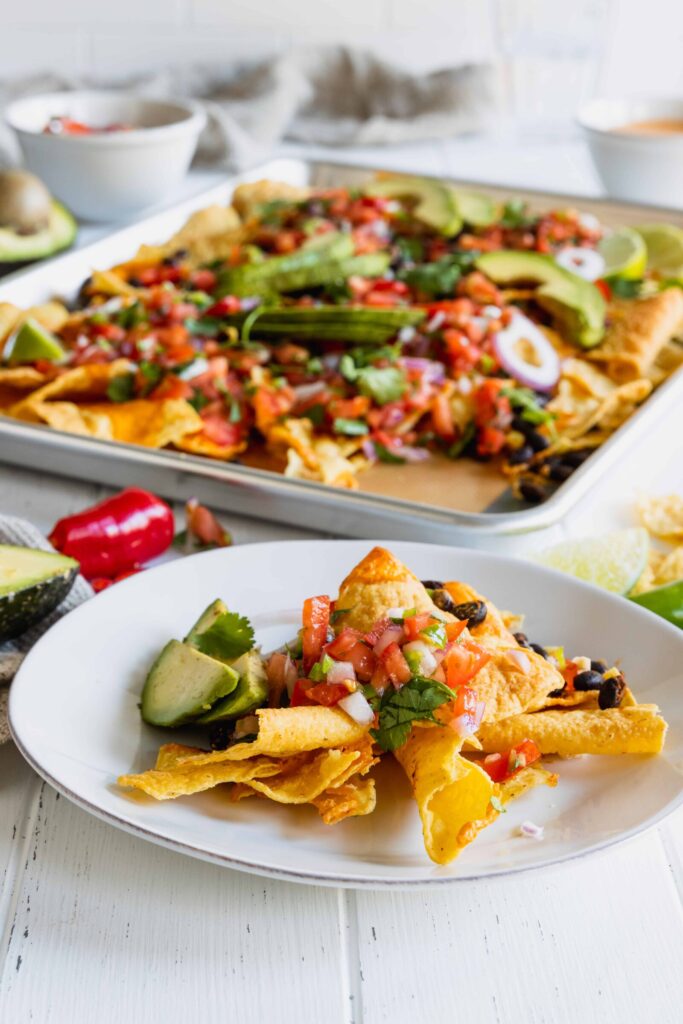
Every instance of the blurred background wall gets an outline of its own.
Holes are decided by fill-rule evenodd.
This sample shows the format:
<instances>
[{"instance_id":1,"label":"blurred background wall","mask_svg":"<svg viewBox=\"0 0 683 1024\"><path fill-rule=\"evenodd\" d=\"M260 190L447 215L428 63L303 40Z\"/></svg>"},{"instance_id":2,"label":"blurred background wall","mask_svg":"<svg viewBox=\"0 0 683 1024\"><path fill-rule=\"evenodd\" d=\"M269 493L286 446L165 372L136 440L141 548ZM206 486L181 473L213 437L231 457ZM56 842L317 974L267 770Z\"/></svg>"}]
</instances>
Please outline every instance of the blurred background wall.
<instances>
[{"instance_id":1,"label":"blurred background wall","mask_svg":"<svg viewBox=\"0 0 683 1024\"><path fill-rule=\"evenodd\" d=\"M568 92L597 91L618 94L674 94L683 92L683 0L523 0L117 0L103 5L87 0L0 0L0 35L3 55L0 79L49 71L112 78L174 66L181 68L198 62L228 65L277 53L293 45L343 43L371 49L388 60L413 70L429 70L468 60L496 59L506 83L515 82L521 103L554 103L546 82L551 69L555 86Z\"/></svg>"}]
</instances>

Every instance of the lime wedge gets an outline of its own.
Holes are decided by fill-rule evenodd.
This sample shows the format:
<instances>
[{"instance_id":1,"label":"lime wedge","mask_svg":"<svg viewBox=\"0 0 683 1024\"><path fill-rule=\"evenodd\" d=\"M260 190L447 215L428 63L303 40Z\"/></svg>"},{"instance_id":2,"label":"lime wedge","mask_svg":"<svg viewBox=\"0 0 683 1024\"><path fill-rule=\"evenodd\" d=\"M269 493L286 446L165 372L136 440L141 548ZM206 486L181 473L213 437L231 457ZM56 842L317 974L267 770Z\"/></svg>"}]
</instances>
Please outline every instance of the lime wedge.
<instances>
[{"instance_id":1,"label":"lime wedge","mask_svg":"<svg viewBox=\"0 0 683 1024\"><path fill-rule=\"evenodd\" d=\"M7 363L11 366L35 362L40 359L47 360L54 362L63 358L65 353L57 338L32 318L27 318L20 327L9 344L9 350L5 357Z\"/></svg>"},{"instance_id":2,"label":"lime wedge","mask_svg":"<svg viewBox=\"0 0 683 1024\"><path fill-rule=\"evenodd\" d=\"M456 189L451 190L458 211L462 219L466 224L476 227L486 227L494 223L498 216L499 206L488 196L477 193L464 192Z\"/></svg>"},{"instance_id":3,"label":"lime wedge","mask_svg":"<svg viewBox=\"0 0 683 1024\"><path fill-rule=\"evenodd\" d=\"M673 225L655 223L637 227L637 231L645 241L648 256L647 269L651 271L661 279L683 280L683 229Z\"/></svg>"},{"instance_id":4,"label":"lime wedge","mask_svg":"<svg viewBox=\"0 0 683 1024\"><path fill-rule=\"evenodd\" d=\"M646 245L640 234L632 228L624 227L604 237L598 245L598 250L606 264L604 278L617 277L632 280L641 279L646 271L648 253Z\"/></svg>"},{"instance_id":5,"label":"lime wedge","mask_svg":"<svg viewBox=\"0 0 683 1024\"><path fill-rule=\"evenodd\" d=\"M533 556L534 561L559 570L612 592L624 595L630 591L642 574L647 564L649 545L649 537L645 528L637 527L614 532L600 537L566 541Z\"/></svg>"},{"instance_id":6,"label":"lime wedge","mask_svg":"<svg viewBox=\"0 0 683 1024\"><path fill-rule=\"evenodd\" d=\"M636 603L683 629L683 580L679 580L673 583L668 584L630 598Z\"/></svg>"}]
</instances>

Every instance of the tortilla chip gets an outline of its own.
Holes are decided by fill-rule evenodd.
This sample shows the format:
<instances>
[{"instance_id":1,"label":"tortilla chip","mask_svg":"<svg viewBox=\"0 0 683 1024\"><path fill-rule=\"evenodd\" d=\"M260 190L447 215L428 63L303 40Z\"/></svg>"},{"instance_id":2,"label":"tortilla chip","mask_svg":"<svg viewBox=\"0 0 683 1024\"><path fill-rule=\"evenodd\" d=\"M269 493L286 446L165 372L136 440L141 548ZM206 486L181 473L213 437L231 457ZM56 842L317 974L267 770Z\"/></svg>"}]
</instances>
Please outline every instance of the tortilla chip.
<instances>
[{"instance_id":1,"label":"tortilla chip","mask_svg":"<svg viewBox=\"0 0 683 1024\"><path fill-rule=\"evenodd\" d=\"M494 786L489 776L477 765L460 755L462 741L453 730L436 726L414 726L406 743L394 752L409 779L421 818L426 851L432 860L439 864L447 864L457 856L465 846L474 839L478 831L477 822L487 822Z\"/></svg>"},{"instance_id":2,"label":"tortilla chip","mask_svg":"<svg viewBox=\"0 0 683 1024\"><path fill-rule=\"evenodd\" d=\"M168 399L157 401L146 399L136 399L128 402L92 405L81 407L92 417L104 416L109 420L112 438L117 441L157 448L162 448L172 444L176 444L187 436L201 429L202 422L199 414L185 399Z\"/></svg>"},{"instance_id":3,"label":"tortilla chip","mask_svg":"<svg viewBox=\"0 0 683 1024\"><path fill-rule=\"evenodd\" d=\"M233 762L186 767L176 762L166 769L154 769L138 774L120 776L118 780L119 785L140 790L157 800L173 799L210 789L217 785L230 782L244 782L276 774L282 770L282 764L269 758L255 758L247 761Z\"/></svg>"},{"instance_id":4,"label":"tortilla chip","mask_svg":"<svg viewBox=\"0 0 683 1024\"><path fill-rule=\"evenodd\" d=\"M205 436L200 429L199 432L181 437L174 442L174 446L180 450L189 454L198 455L226 461L231 461L247 448L248 442L247 440L235 445L220 445Z\"/></svg>"},{"instance_id":5,"label":"tortilla chip","mask_svg":"<svg viewBox=\"0 0 683 1024\"><path fill-rule=\"evenodd\" d=\"M662 559L655 573L654 586L662 586L666 584L675 582L683 578L683 545L679 545Z\"/></svg>"},{"instance_id":6,"label":"tortilla chip","mask_svg":"<svg viewBox=\"0 0 683 1024\"><path fill-rule=\"evenodd\" d=\"M349 772L360 759L360 753L355 750L326 749L302 761L297 760L290 770L281 771L266 782L258 781L255 777L249 784L253 789L274 801L285 804L302 804L312 802L327 789L334 786L336 780ZM249 760L236 763L249 764Z\"/></svg>"},{"instance_id":7,"label":"tortilla chip","mask_svg":"<svg viewBox=\"0 0 683 1024\"><path fill-rule=\"evenodd\" d=\"M537 763L535 763L517 772L509 779L499 784L500 798L504 805L517 798L531 788L540 785L556 786L558 781L558 775L547 770Z\"/></svg>"},{"instance_id":8,"label":"tortilla chip","mask_svg":"<svg viewBox=\"0 0 683 1024\"><path fill-rule=\"evenodd\" d=\"M652 390L652 383L646 379L634 379L617 386L609 377L583 359L565 359L556 394L547 406L548 411L555 415L557 430L564 436L575 439L583 437L588 431L598 428L610 432L616 429L631 415L637 405L646 399Z\"/></svg>"},{"instance_id":9,"label":"tortilla chip","mask_svg":"<svg viewBox=\"0 0 683 1024\"><path fill-rule=\"evenodd\" d=\"M637 505L637 514L642 525L651 533L660 538L674 542L683 541L683 498L675 493L665 496L641 498Z\"/></svg>"},{"instance_id":10,"label":"tortilla chip","mask_svg":"<svg viewBox=\"0 0 683 1024\"><path fill-rule=\"evenodd\" d=\"M335 606L337 610L349 609L348 613L339 618L338 629L349 626L366 633L373 627L376 621L386 616L387 611L394 608L414 609L418 612L429 612L441 619L452 619L451 615L446 615L435 606L419 579L387 550L376 546L351 571L341 584Z\"/></svg>"},{"instance_id":11,"label":"tortilla chip","mask_svg":"<svg viewBox=\"0 0 683 1024\"><path fill-rule=\"evenodd\" d=\"M222 751L207 752L181 759L183 764L207 764L251 758L261 755L282 757L319 749L351 747L361 742L368 735L369 727L360 725L339 709L316 706L300 706L293 708L263 708L255 712L259 722L258 736L255 741L238 743Z\"/></svg>"},{"instance_id":12,"label":"tortilla chip","mask_svg":"<svg viewBox=\"0 0 683 1024\"><path fill-rule=\"evenodd\" d=\"M343 785L328 790L312 801L324 823L330 825L335 824L349 816L363 816L373 812L376 805L376 794L374 778L359 780L355 779Z\"/></svg>"},{"instance_id":13,"label":"tortilla chip","mask_svg":"<svg viewBox=\"0 0 683 1024\"><path fill-rule=\"evenodd\" d=\"M669 288L647 298L615 300L609 305L607 317L609 324L604 341L585 357L604 365L607 374L618 383L633 381L647 375L660 352L673 336L683 320L683 294L678 288Z\"/></svg>"},{"instance_id":14,"label":"tortilla chip","mask_svg":"<svg viewBox=\"0 0 683 1024\"><path fill-rule=\"evenodd\" d=\"M116 377L132 372L133 366L127 359L119 359L107 364L94 364L67 369L28 396L13 412L21 418L25 407L56 399L97 397L105 395L110 382Z\"/></svg>"},{"instance_id":15,"label":"tortilla chip","mask_svg":"<svg viewBox=\"0 0 683 1024\"><path fill-rule=\"evenodd\" d=\"M503 752L527 739L536 743L542 754L558 754L562 756L574 756L580 754L651 754L661 752L668 724L658 715L656 705L636 705L631 707L602 710L563 709L542 711L534 714L523 714L495 723L484 723L477 732L485 752Z\"/></svg>"},{"instance_id":16,"label":"tortilla chip","mask_svg":"<svg viewBox=\"0 0 683 1024\"><path fill-rule=\"evenodd\" d=\"M0 385L5 385L11 388L19 390L33 390L43 385L49 378L42 372L30 366L17 366L15 367L0 367Z\"/></svg>"},{"instance_id":17,"label":"tortilla chip","mask_svg":"<svg viewBox=\"0 0 683 1024\"><path fill-rule=\"evenodd\" d=\"M284 475L294 478L323 482L330 485L353 489L357 488L356 472L366 460L352 461L349 457L359 449L358 440L341 442L329 437L315 435L311 420L290 418L278 423L267 430L267 445L276 453L285 447L287 462Z\"/></svg>"},{"instance_id":18,"label":"tortilla chip","mask_svg":"<svg viewBox=\"0 0 683 1024\"><path fill-rule=\"evenodd\" d=\"M94 414L85 408L74 403L57 401L33 403L25 405L23 418L30 418L35 422L42 422L54 429L83 436L87 436L105 440L113 440L113 434L110 421L107 416Z\"/></svg>"},{"instance_id":19,"label":"tortilla chip","mask_svg":"<svg viewBox=\"0 0 683 1024\"><path fill-rule=\"evenodd\" d=\"M556 666L529 648L521 648L506 626L502 615L493 603L464 583L450 581L443 584L456 603L475 601L485 601L488 612L484 621L470 630L472 638L491 654L491 659L481 668L472 682L479 699L485 702L484 721L490 722L516 715L523 711L536 710L545 706L550 693L564 686L564 681ZM521 651L529 666L527 671L517 658Z\"/></svg>"},{"instance_id":20,"label":"tortilla chip","mask_svg":"<svg viewBox=\"0 0 683 1024\"><path fill-rule=\"evenodd\" d=\"M306 187L296 186L287 183L264 179L254 182L241 184L235 190L232 197L232 204L242 218L258 216L260 207L265 204L281 200L295 203L306 199L310 194L310 189Z\"/></svg>"},{"instance_id":21,"label":"tortilla chip","mask_svg":"<svg viewBox=\"0 0 683 1024\"><path fill-rule=\"evenodd\" d=\"M68 311L62 303L55 301L50 301L24 310L10 303L0 302L0 355L5 343L23 321L31 317L50 332L58 332L69 317Z\"/></svg>"},{"instance_id":22,"label":"tortilla chip","mask_svg":"<svg viewBox=\"0 0 683 1024\"><path fill-rule=\"evenodd\" d=\"M659 569L665 557L663 553L650 546L648 553L648 562L643 572L634 586L629 593L629 596L634 596L649 591L656 585L655 581L657 577Z\"/></svg>"}]
</instances>

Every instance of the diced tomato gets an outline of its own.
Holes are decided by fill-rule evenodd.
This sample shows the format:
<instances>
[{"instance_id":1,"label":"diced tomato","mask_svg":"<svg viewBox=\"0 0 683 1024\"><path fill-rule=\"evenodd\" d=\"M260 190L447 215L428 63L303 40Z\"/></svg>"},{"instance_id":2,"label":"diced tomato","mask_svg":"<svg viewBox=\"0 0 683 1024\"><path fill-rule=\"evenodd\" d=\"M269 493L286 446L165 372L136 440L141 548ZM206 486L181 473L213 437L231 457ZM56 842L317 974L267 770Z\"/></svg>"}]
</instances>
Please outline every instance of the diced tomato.
<instances>
[{"instance_id":1,"label":"diced tomato","mask_svg":"<svg viewBox=\"0 0 683 1024\"><path fill-rule=\"evenodd\" d=\"M403 627L407 639L411 641L419 638L419 634L431 623L433 616L428 612L424 612L413 616L409 616L403 620Z\"/></svg>"},{"instance_id":2,"label":"diced tomato","mask_svg":"<svg viewBox=\"0 0 683 1024\"><path fill-rule=\"evenodd\" d=\"M321 656L323 646L327 641L327 634L330 618L330 599L326 594L306 599L303 606L303 634L302 638L304 671L308 672Z\"/></svg>"},{"instance_id":3,"label":"diced tomato","mask_svg":"<svg viewBox=\"0 0 683 1024\"><path fill-rule=\"evenodd\" d=\"M475 690L464 685L458 687L454 699L438 709L436 716L442 724L447 724L466 715L474 728L478 700L478 696Z\"/></svg>"},{"instance_id":4,"label":"diced tomato","mask_svg":"<svg viewBox=\"0 0 683 1024\"><path fill-rule=\"evenodd\" d=\"M540 750L534 742L528 739L523 741L517 746L512 748L506 753L490 754L480 764L493 781L499 783L511 778L524 768L538 760L541 756Z\"/></svg>"},{"instance_id":5,"label":"diced tomato","mask_svg":"<svg viewBox=\"0 0 683 1024\"><path fill-rule=\"evenodd\" d=\"M224 413L208 413L202 412L203 427L201 433L209 440L222 447L231 448L240 444L244 439L244 433L240 423L231 423Z\"/></svg>"},{"instance_id":6,"label":"diced tomato","mask_svg":"<svg viewBox=\"0 0 683 1024\"><path fill-rule=\"evenodd\" d=\"M455 435L455 426L453 416L448 397L444 392L436 396L433 401L431 411L433 429L438 436L446 440L452 440Z\"/></svg>"},{"instance_id":7,"label":"diced tomato","mask_svg":"<svg viewBox=\"0 0 683 1024\"><path fill-rule=\"evenodd\" d=\"M457 641L461 634L467 627L467 620L457 620L457 621L445 623L445 629L448 642L453 642Z\"/></svg>"},{"instance_id":8,"label":"diced tomato","mask_svg":"<svg viewBox=\"0 0 683 1024\"><path fill-rule=\"evenodd\" d=\"M217 281L217 275L211 269L198 269L192 272L190 279L192 286L200 291L210 292L215 288Z\"/></svg>"},{"instance_id":9,"label":"diced tomato","mask_svg":"<svg viewBox=\"0 0 683 1024\"><path fill-rule=\"evenodd\" d=\"M466 685L490 659L491 655L479 645L472 641L467 641L454 644L447 652L443 662L445 668L447 683L452 689Z\"/></svg>"},{"instance_id":10,"label":"diced tomato","mask_svg":"<svg viewBox=\"0 0 683 1024\"><path fill-rule=\"evenodd\" d=\"M311 688L312 684L310 680L305 678L301 678L296 681L293 689L290 701L290 707L305 706L315 705L315 701L309 699L306 692Z\"/></svg>"},{"instance_id":11,"label":"diced tomato","mask_svg":"<svg viewBox=\"0 0 683 1024\"><path fill-rule=\"evenodd\" d=\"M174 266L158 265L139 269L134 275L143 287L151 287L166 282L170 282L175 283L181 280L182 274L181 268Z\"/></svg>"},{"instance_id":12,"label":"diced tomato","mask_svg":"<svg viewBox=\"0 0 683 1024\"><path fill-rule=\"evenodd\" d=\"M350 627L344 627L336 638L325 645L325 651L333 658L337 660L346 660L345 655L357 644L360 639L361 635L358 631Z\"/></svg>"},{"instance_id":13,"label":"diced tomato","mask_svg":"<svg viewBox=\"0 0 683 1024\"><path fill-rule=\"evenodd\" d=\"M150 397L155 400L166 399L187 399L192 396L193 390L189 382L183 381L172 374L167 374L153 391Z\"/></svg>"},{"instance_id":14,"label":"diced tomato","mask_svg":"<svg viewBox=\"0 0 683 1024\"><path fill-rule=\"evenodd\" d=\"M272 425L282 416L289 412L295 404L296 398L294 391L289 387L285 386L277 390L264 387L259 387L252 399L256 420L256 426L262 434L267 435Z\"/></svg>"},{"instance_id":15,"label":"diced tomato","mask_svg":"<svg viewBox=\"0 0 683 1024\"><path fill-rule=\"evenodd\" d=\"M373 627L372 630L365 634L364 640L370 647L374 646L387 628L392 624L390 619L384 618L376 622Z\"/></svg>"},{"instance_id":16,"label":"diced tomato","mask_svg":"<svg viewBox=\"0 0 683 1024\"><path fill-rule=\"evenodd\" d=\"M411 670L402 652L397 643L392 642L381 652L380 659L390 681L396 686L400 686L408 682L411 677Z\"/></svg>"},{"instance_id":17,"label":"diced tomato","mask_svg":"<svg viewBox=\"0 0 683 1024\"><path fill-rule=\"evenodd\" d=\"M568 692L573 692L575 688L574 685L574 680L579 671L578 666L572 661L567 661L565 668L561 670L561 673L565 682L565 686Z\"/></svg>"},{"instance_id":18,"label":"diced tomato","mask_svg":"<svg viewBox=\"0 0 683 1024\"><path fill-rule=\"evenodd\" d=\"M206 310L204 315L215 317L227 316L241 311L241 300L235 296L229 295L220 299Z\"/></svg>"},{"instance_id":19,"label":"diced tomato","mask_svg":"<svg viewBox=\"0 0 683 1024\"><path fill-rule=\"evenodd\" d=\"M611 301L612 295L612 290L610 286L607 281L601 279L594 282L594 283L603 296L606 301Z\"/></svg>"},{"instance_id":20,"label":"diced tomato","mask_svg":"<svg viewBox=\"0 0 683 1024\"><path fill-rule=\"evenodd\" d=\"M107 322L105 323L95 323L91 324L91 330L93 335L104 338L109 341L115 342L119 342L125 339L126 335L125 329L119 325L114 323Z\"/></svg>"},{"instance_id":21,"label":"diced tomato","mask_svg":"<svg viewBox=\"0 0 683 1024\"><path fill-rule=\"evenodd\" d=\"M477 436L477 451L480 456L493 456L500 453L506 442L506 436L505 432L495 427L486 426L480 429Z\"/></svg>"},{"instance_id":22,"label":"diced tomato","mask_svg":"<svg viewBox=\"0 0 683 1024\"><path fill-rule=\"evenodd\" d=\"M370 684L379 694L383 693L389 683L389 680L383 663L378 661L370 680Z\"/></svg>"},{"instance_id":23,"label":"diced tomato","mask_svg":"<svg viewBox=\"0 0 683 1024\"><path fill-rule=\"evenodd\" d=\"M160 346L165 350L165 361L176 364L190 361L196 356L196 352L189 340L189 332L182 324L173 324L168 326L155 328L155 336Z\"/></svg>"},{"instance_id":24,"label":"diced tomato","mask_svg":"<svg viewBox=\"0 0 683 1024\"><path fill-rule=\"evenodd\" d=\"M328 707L333 706L350 693L350 689L342 684L330 684L325 682L321 682L309 688L306 692L306 696L308 700Z\"/></svg>"},{"instance_id":25,"label":"diced tomato","mask_svg":"<svg viewBox=\"0 0 683 1024\"><path fill-rule=\"evenodd\" d=\"M285 254L293 252L299 247L305 236L303 232L290 230L281 230L277 232L274 241L274 248L277 253L281 254Z\"/></svg>"},{"instance_id":26,"label":"diced tomato","mask_svg":"<svg viewBox=\"0 0 683 1024\"><path fill-rule=\"evenodd\" d=\"M373 652L363 642L359 642L347 652L342 660L348 661L353 665L357 678L363 682L370 680L376 666L377 659Z\"/></svg>"},{"instance_id":27,"label":"diced tomato","mask_svg":"<svg viewBox=\"0 0 683 1024\"><path fill-rule=\"evenodd\" d=\"M362 418L368 411L370 407L370 399L365 396L360 395L347 399L336 399L330 402L329 407L329 414L333 419L340 418L355 419Z\"/></svg>"}]
</instances>

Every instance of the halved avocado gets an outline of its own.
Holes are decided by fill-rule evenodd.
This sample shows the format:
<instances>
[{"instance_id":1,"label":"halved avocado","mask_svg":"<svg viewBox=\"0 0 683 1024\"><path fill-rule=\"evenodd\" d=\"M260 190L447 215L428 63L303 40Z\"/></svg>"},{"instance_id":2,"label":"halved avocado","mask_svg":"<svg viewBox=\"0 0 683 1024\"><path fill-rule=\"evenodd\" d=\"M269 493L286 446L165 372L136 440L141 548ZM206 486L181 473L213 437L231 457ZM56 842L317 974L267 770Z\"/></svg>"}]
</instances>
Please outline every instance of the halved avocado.
<instances>
[{"instance_id":1,"label":"halved avocado","mask_svg":"<svg viewBox=\"0 0 683 1024\"><path fill-rule=\"evenodd\" d=\"M498 219L499 211L499 205L490 197L483 194L451 189L457 210L465 223L475 227L488 227Z\"/></svg>"},{"instance_id":2,"label":"halved avocado","mask_svg":"<svg viewBox=\"0 0 683 1024\"><path fill-rule=\"evenodd\" d=\"M206 724L235 719L247 714L264 704L268 696L268 683L264 663L258 650L251 650L232 663L233 669L239 673L239 682L236 688L230 695L219 701L208 712L197 719L198 723Z\"/></svg>"},{"instance_id":3,"label":"halved avocado","mask_svg":"<svg viewBox=\"0 0 683 1024\"><path fill-rule=\"evenodd\" d=\"M414 216L423 223L446 236L455 236L462 228L462 221L452 191L446 186L434 180L421 178L396 176L375 180L366 185L364 190L367 195L372 196L399 199L411 199L415 201Z\"/></svg>"},{"instance_id":4,"label":"halved avocado","mask_svg":"<svg viewBox=\"0 0 683 1024\"><path fill-rule=\"evenodd\" d=\"M599 289L592 283L559 266L551 257L544 254L511 250L500 250L482 254L476 259L476 267L498 285L534 284L538 286L534 296L535 300L552 315L571 340L583 348L589 349L600 343L604 334L606 310L606 303Z\"/></svg>"},{"instance_id":5,"label":"halved avocado","mask_svg":"<svg viewBox=\"0 0 683 1024\"><path fill-rule=\"evenodd\" d=\"M77 224L73 216L62 204L55 200L51 200L48 222L34 233L21 233L7 225L0 227L0 264L11 264L39 260L55 254L69 247L75 239L77 231Z\"/></svg>"},{"instance_id":6,"label":"halved avocado","mask_svg":"<svg viewBox=\"0 0 683 1024\"><path fill-rule=\"evenodd\" d=\"M65 352L56 336L49 331L34 319L29 317L20 326L8 343L3 354L3 359L11 366L35 362L40 359L56 362L64 358Z\"/></svg>"},{"instance_id":7,"label":"halved avocado","mask_svg":"<svg viewBox=\"0 0 683 1024\"><path fill-rule=\"evenodd\" d=\"M141 713L143 720L149 724L164 727L174 727L191 721L210 709L215 702L226 696L236 688L239 678L238 673L229 666L203 654L194 648L177 640L171 640L163 649L150 669L142 693Z\"/></svg>"},{"instance_id":8,"label":"halved avocado","mask_svg":"<svg viewBox=\"0 0 683 1024\"><path fill-rule=\"evenodd\" d=\"M60 554L9 545L0 545L0 643L16 637L48 615L62 602L71 589L79 570L78 562Z\"/></svg>"}]
</instances>

